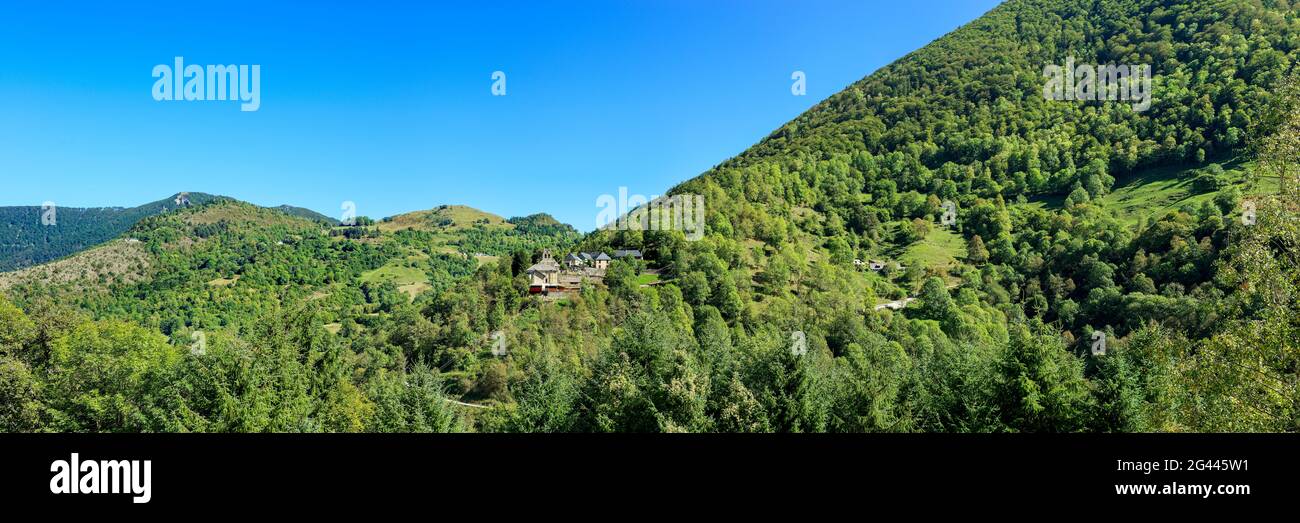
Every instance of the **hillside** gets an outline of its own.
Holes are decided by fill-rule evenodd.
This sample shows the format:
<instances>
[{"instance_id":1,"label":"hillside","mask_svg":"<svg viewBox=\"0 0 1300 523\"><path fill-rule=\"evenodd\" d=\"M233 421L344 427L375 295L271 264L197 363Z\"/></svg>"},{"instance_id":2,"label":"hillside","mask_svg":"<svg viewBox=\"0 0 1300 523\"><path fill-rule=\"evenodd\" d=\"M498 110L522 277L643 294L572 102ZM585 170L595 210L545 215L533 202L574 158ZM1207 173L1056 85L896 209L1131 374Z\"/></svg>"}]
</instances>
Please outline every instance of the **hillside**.
<instances>
[{"instance_id":1,"label":"hillside","mask_svg":"<svg viewBox=\"0 0 1300 523\"><path fill-rule=\"evenodd\" d=\"M146 279L150 265L150 258L140 242L126 239L118 239L104 243L59 260L0 274L0 292L17 285L38 283L55 286L71 285L81 289L103 289L114 283L127 283Z\"/></svg>"},{"instance_id":2,"label":"hillside","mask_svg":"<svg viewBox=\"0 0 1300 523\"><path fill-rule=\"evenodd\" d=\"M187 207L201 205L230 198L198 192L182 192L160 200L133 207L71 208L55 207L52 224L48 225L41 218L46 215L44 208L34 206L0 207L0 238L4 239L0 246L0 273L40 264L76 253L118 237L142 219ZM337 220L304 208L286 205L271 208L279 212L325 224L336 224Z\"/></svg>"},{"instance_id":3,"label":"hillside","mask_svg":"<svg viewBox=\"0 0 1300 523\"><path fill-rule=\"evenodd\" d=\"M275 237L278 246L310 236L324 236L322 225L309 220L288 215L274 209L262 208L227 198L215 198L205 202L144 218L124 232L122 237L68 256L59 260L0 275L0 287L28 287L65 292L97 294L122 284L147 284L157 276L156 272L183 257L195 256L210 248L225 250L255 248Z\"/></svg>"},{"instance_id":4,"label":"hillside","mask_svg":"<svg viewBox=\"0 0 1300 523\"><path fill-rule=\"evenodd\" d=\"M42 219L45 212L41 206L0 207L0 257L0 273L37 264L63 257L117 237L141 219L185 206L205 203L221 198L212 194L196 193L179 193L170 197L131 208L112 207L90 208L54 207L53 222L47 225Z\"/></svg>"},{"instance_id":5,"label":"hillside","mask_svg":"<svg viewBox=\"0 0 1300 523\"><path fill-rule=\"evenodd\" d=\"M708 239L690 244L671 234L628 232L595 234L583 246L620 245L641 248L670 268L687 304L697 307L716 308L736 337L802 332L833 356L815 374L836 384L802 399L827 402L796 426L821 430L1079 430L1169 430L1286 427L1287 404L1298 397L1294 370L1282 364L1247 378L1223 363L1243 357L1228 342L1269 318L1284 317L1297 309L1292 293L1266 310L1239 309L1251 297L1228 284L1273 286L1296 280L1296 271L1273 266L1267 274L1242 267L1244 246L1284 230L1241 227L1244 202L1277 206L1277 176L1253 160L1296 98L1280 96L1297 60L1298 12L1283 2L1071 1L1014 0L846 88L785 125L742 154L674 188L669 194L701 194L707 200ZM1156 78L1148 111L1135 111L1132 103L1045 100L1043 66L1071 60L1077 63L1151 64ZM1160 379L1177 392L1116 384L1113 379L1155 379L1148 374L1117 378L1120 364L1161 371ZM1129 352L1108 362L1088 357L1098 332ZM875 314L867 307L906 296L919 298L898 314ZM899 262L900 268L862 275L856 260ZM1293 362L1296 345L1270 336L1269 352ZM1235 422L1231 405L1250 401L1271 405ZM759 397L771 384L753 377L741 383ZM957 210L952 227L941 221L945 200ZM979 398L984 411L973 411L956 389ZM987 365L989 370L954 373L952 366ZM1171 359L1155 363L1148 355L1157 350ZM1014 402L1034 398L1030 411ZM1198 347L1170 354L1167 347Z\"/></svg>"},{"instance_id":6,"label":"hillside","mask_svg":"<svg viewBox=\"0 0 1300 523\"><path fill-rule=\"evenodd\" d=\"M845 228L859 234L867 228L860 210L869 197L880 221L930 214L917 202L931 195L956 200L964 209L979 198L1014 200L1054 194L1062 198L1081 186L1094 198L1110 192L1117 178L1158 167L1199 167L1208 159L1243 147L1268 98L1269 88L1285 74L1296 13L1264 8L1262 2L1213 2L1137 1L1063 2L1030 0L1007 2L979 19L848 87L784 126L747 151L710 172L677 188L677 192L722 190L717 208L743 237L758 238L786 227L791 208L802 206L837 215ZM1081 103L1044 100L1042 93L1044 64L1062 64L1071 55L1080 63L1152 64L1157 78L1151 110L1137 113L1126 103ZM1212 70L1229 72L1217 75L1196 74ZM1118 20L1143 20L1139 25Z\"/></svg>"},{"instance_id":7,"label":"hillside","mask_svg":"<svg viewBox=\"0 0 1300 523\"><path fill-rule=\"evenodd\" d=\"M450 282L453 274L464 276L482 262L513 254L517 250L531 251L546 246L557 246L576 237L576 230L550 219L546 228L525 231L498 217L465 206L446 206L399 216L396 223L418 220L430 226L395 229L379 226L344 227L313 212L288 206L264 208L227 198L216 198L175 211L144 218L124 233L124 237L53 262L0 275L0 289L19 287L18 295L41 291L81 296L99 294L115 285L141 284L150 293L160 292L160 280L184 289L212 287L253 290L298 281L302 292L329 293L341 286L392 284L411 298L433 288L432 281ZM372 230L357 242L339 233L351 229ZM283 271L291 265L290 274L267 275L266 270Z\"/></svg>"},{"instance_id":8,"label":"hillside","mask_svg":"<svg viewBox=\"0 0 1300 523\"><path fill-rule=\"evenodd\" d=\"M491 261L503 256L508 256L523 248L558 245L551 241L557 239L567 242L577 241L578 233L572 226L558 222L551 216L542 214L506 219L499 216L463 205L443 205L433 209L406 213L386 218L375 224L376 229L386 234L411 235L424 238L442 252L464 254L476 257L481 261Z\"/></svg>"}]
</instances>

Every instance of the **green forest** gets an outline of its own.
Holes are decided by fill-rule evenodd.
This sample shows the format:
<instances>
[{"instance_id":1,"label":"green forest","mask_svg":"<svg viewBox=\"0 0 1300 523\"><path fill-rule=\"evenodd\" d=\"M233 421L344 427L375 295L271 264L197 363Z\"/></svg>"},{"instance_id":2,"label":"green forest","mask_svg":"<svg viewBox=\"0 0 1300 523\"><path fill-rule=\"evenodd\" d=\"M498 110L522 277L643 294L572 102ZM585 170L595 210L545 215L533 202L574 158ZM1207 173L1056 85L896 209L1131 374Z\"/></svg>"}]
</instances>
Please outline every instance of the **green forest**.
<instances>
[{"instance_id":1,"label":"green forest","mask_svg":"<svg viewBox=\"0 0 1300 523\"><path fill-rule=\"evenodd\" d=\"M5 239L0 245L0 272L14 270L67 256L116 237L143 218L187 206L208 203L218 197L202 193L182 193L168 198L131 208L81 208L61 207L55 202L40 206L0 207L0 238Z\"/></svg>"},{"instance_id":2,"label":"green forest","mask_svg":"<svg viewBox=\"0 0 1300 523\"><path fill-rule=\"evenodd\" d=\"M745 152L667 192L704 196L706 236L691 242L679 231L600 230L584 235L544 214L506 219L455 205L344 226L299 208L270 209L217 197L167 212L141 214L119 230L86 231L97 240L4 269L49 262L0 275L0 432L1295 432L1300 424L1300 5L1289 0L1009 0L984 16L867 76L771 133ZM1154 76L1151 108L1141 112L1126 102L1045 100L1043 68L1072 58L1081 63L1151 64ZM527 269L544 255L637 249L645 258L613 260L601 283L559 298L530 294Z\"/></svg>"}]
</instances>

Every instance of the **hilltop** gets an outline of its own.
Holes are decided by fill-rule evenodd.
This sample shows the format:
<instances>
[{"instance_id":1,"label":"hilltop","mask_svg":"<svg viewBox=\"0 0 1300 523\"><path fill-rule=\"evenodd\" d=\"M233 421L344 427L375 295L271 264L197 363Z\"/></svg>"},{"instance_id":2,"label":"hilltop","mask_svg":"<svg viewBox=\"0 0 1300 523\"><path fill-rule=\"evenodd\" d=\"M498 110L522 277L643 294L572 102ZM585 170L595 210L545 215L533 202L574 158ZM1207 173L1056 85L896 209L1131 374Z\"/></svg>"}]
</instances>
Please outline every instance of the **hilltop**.
<instances>
[{"instance_id":1,"label":"hilltop","mask_svg":"<svg viewBox=\"0 0 1300 523\"><path fill-rule=\"evenodd\" d=\"M433 209L406 213L383 219L378 225L381 230L386 231L408 230L445 232L450 231L458 231L478 227L489 229L509 229L514 227L505 218L470 207L462 205L442 205Z\"/></svg>"},{"instance_id":2,"label":"hilltop","mask_svg":"<svg viewBox=\"0 0 1300 523\"><path fill-rule=\"evenodd\" d=\"M338 224L338 220L317 212L310 209L285 204L274 207L272 209L291 215L311 220L324 224L334 225Z\"/></svg>"},{"instance_id":3,"label":"hilltop","mask_svg":"<svg viewBox=\"0 0 1300 523\"><path fill-rule=\"evenodd\" d=\"M415 269L419 262L435 254L463 256L476 264L493 263L517 253L533 253L541 249L567 246L577 241L579 234L573 227L559 222L546 214L537 214L526 217L508 219L470 207L461 205L443 205L433 209L406 213L383 219L375 224L375 229L408 245L406 257L393 260L378 269L362 274L363 281L371 283L392 283L412 298L434 287L428 283L428 274Z\"/></svg>"}]
</instances>

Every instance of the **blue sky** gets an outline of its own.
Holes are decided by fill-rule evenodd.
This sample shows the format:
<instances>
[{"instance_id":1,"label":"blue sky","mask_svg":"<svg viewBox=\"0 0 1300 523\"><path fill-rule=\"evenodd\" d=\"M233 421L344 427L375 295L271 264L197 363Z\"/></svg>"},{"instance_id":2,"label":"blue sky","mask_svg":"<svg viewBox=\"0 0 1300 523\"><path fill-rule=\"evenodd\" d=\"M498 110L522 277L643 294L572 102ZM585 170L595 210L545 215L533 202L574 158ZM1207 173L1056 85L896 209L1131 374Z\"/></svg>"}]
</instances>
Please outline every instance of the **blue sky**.
<instances>
[{"instance_id":1,"label":"blue sky","mask_svg":"<svg viewBox=\"0 0 1300 523\"><path fill-rule=\"evenodd\" d=\"M545 211L585 231L595 227L596 198L625 186L633 194L655 195L739 153L814 104L877 69L988 11L999 2L991 0L845 1L688 0L569 2L373 2L248 4L152 3L21 2L5 6L0 26L0 205L132 206L185 190L227 195L262 205L293 204L338 217L342 201L355 201L358 213L376 218L446 204L465 204L508 217ZM171 63L179 55L189 64L260 64L261 108L241 113L237 101L158 102L151 97L154 65ZM791 95L791 73L806 73L807 96ZM506 96L491 96L492 72L506 72Z\"/></svg>"}]
</instances>

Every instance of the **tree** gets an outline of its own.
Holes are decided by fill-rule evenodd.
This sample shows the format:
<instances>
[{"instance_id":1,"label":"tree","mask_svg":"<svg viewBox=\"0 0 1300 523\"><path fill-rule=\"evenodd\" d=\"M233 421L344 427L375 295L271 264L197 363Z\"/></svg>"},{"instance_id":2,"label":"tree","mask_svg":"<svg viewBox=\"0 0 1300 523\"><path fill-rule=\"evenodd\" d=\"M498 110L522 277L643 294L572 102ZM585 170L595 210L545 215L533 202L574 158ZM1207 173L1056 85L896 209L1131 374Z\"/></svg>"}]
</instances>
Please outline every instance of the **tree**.
<instances>
[{"instance_id":1,"label":"tree","mask_svg":"<svg viewBox=\"0 0 1300 523\"><path fill-rule=\"evenodd\" d=\"M987 262L989 254L980 235L972 235L968 241L967 248L967 261L977 265L981 265Z\"/></svg>"},{"instance_id":2,"label":"tree","mask_svg":"<svg viewBox=\"0 0 1300 523\"><path fill-rule=\"evenodd\" d=\"M766 413L754 395L744 384L737 375L733 374L730 380L721 388L717 398L712 402L711 410L716 421L715 430L724 433L758 433L771 431Z\"/></svg>"},{"instance_id":3,"label":"tree","mask_svg":"<svg viewBox=\"0 0 1300 523\"><path fill-rule=\"evenodd\" d=\"M717 283L716 287L711 294L710 303L722 313L723 317L729 320L734 320L739 317L744 305L735 284L729 276L720 279Z\"/></svg>"},{"instance_id":4,"label":"tree","mask_svg":"<svg viewBox=\"0 0 1300 523\"><path fill-rule=\"evenodd\" d=\"M0 354L18 352L28 343L32 341L36 333L36 326L27 316L24 312L11 303L0 296Z\"/></svg>"},{"instance_id":5,"label":"tree","mask_svg":"<svg viewBox=\"0 0 1300 523\"><path fill-rule=\"evenodd\" d=\"M1271 91L1271 101L1264 113L1263 117L1253 130L1257 137L1254 145L1258 152L1259 162L1263 172L1279 178L1279 195L1294 197L1300 194L1300 185L1297 181L1300 171L1295 164L1295 159L1300 156L1300 73L1294 72L1279 81Z\"/></svg>"},{"instance_id":6,"label":"tree","mask_svg":"<svg viewBox=\"0 0 1300 523\"><path fill-rule=\"evenodd\" d=\"M0 432L29 432L38 430L40 426L40 414L41 408L39 383L25 363L9 356L0 355Z\"/></svg>"},{"instance_id":7,"label":"tree","mask_svg":"<svg viewBox=\"0 0 1300 523\"><path fill-rule=\"evenodd\" d=\"M485 422L486 428L493 431L514 432L560 432L569 430L574 423L574 404L578 393L576 379L563 369L557 359L548 353L543 355L523 373L524 378L513 392L514 402L500 404L493 408Z\"/></svg>"},{"instance_id":8,"label":"tree","mask_svg":"<svg viewBox=\"0 0 1300 523\"><path fill-rule=\"evenodd\" d=\"M930 277L924 282L917 298L918 304L915 308L917 317L921 318L937 320L943 323L949 321L954 315L954 305L943 280L937 277Z\"/></svg>"},{"instance_id":9,"label":"tree","mask_svg":"<svg viewBox=\"0 0 1300 523\"><path fill-rule=\"evenodd\" d=\"M994 386L994 397L1006 429L1017 432L1074 432L1086 428L1086 417L1091 408L1087 382L1082 375L1083 364L1064 347L1060 337L1041 325L1032 322L1027 325L1015 325L1010 329L1011 341L1001 353L997 365L997 380Z\"/></svg>"},{"instance_id":10,"label":"tree","mask_svg":"<svg viewBox=\"0 0 1300 523\"><path fill-rule=\"evenodd\" d=\"M168 391L166 386L181 356L161 335L127 323L109 321L100 323L90 322L80 325L65 337L55 342L50 367L50 392L48 404L54 413L53 428L66 431L110 432L155 430L159 428L152 416L153 407Z\"/></svg>"},{"instance_id":11,"label":"tree","mask_svg":"<svg viewBox=\"0 0 1300 523\"><path fill-rule=\"evenodd\" d=\"M609 266L605 274L604 281L611 294L627 301L635 301L638 287L635 269L633 265L622 260L614 260Z\"/></svg>"},{"instance_id":12,"label":"tree","mask_svg":"<svg viewBox=\"0 0 1300 523\"><path fill-rule=\"evenodd\" d=\"M1089 202L1091 199L1091 195L1082 187L1076 187L1068 196L1066 199L1067 205L1072 206L1082 205Z\"/></svg>"},{"instance_id":13,"label":"tree","mask_svg":"<svg viewBox=\"0 0 1300 523\"><path fill-rule=\"evenodd\" d=\"M1295 312L1300 309L1300 227L1291 203L1270 199L1262 202L1257 225L1242 228L1218 277L1227 286L1241 290L1228 297L1221 308L1230 314L1221 331L1200 343L1192 363L1191 379L1186 383L1198 400L1191 415L1204 430L1293 431L1300 427L1300 412L1295 407L1300 400L1296 369L1300 362L1300 320Z\"/></svg>"},{"instance_id":14,"label":"tree","mask_svg":"<svg viewBox=\"0 0 1300 523\"><path fill-rule=\"evenodd\" d=\"M418 365L405 372L381 372L370 382L368 396L376 408L368 430L378 432L458 432L462 427L462 421L456 413L453 406L442 391L442 380L428 366Z\"/></svg>"}]
</instances>

